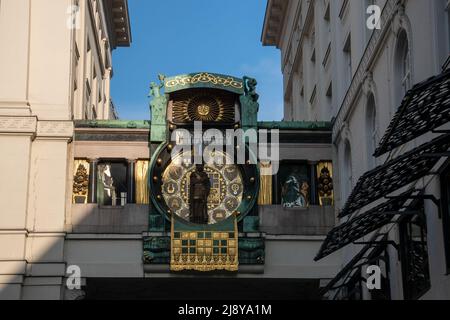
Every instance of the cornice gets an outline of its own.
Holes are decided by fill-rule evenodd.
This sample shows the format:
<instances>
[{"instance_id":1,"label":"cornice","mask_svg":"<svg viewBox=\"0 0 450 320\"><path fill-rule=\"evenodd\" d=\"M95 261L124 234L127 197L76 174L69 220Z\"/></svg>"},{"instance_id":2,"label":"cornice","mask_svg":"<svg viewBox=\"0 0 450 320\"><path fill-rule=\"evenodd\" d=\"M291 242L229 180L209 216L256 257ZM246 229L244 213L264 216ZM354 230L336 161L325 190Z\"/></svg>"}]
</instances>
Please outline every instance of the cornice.
<instances>
[{"instance_id":1,"label":"cornice","mask_svg":"<svg viewBox=\"0 0 450 320\"><path fill-rule=\"evenodd\" d=\"M281 36L285 19L286 11L289 4L289 0L268 0L264 21L264 24L261 39L263 45L268 46L274 46L279 47L280 41Z\"/></svg>"}]
</instances>

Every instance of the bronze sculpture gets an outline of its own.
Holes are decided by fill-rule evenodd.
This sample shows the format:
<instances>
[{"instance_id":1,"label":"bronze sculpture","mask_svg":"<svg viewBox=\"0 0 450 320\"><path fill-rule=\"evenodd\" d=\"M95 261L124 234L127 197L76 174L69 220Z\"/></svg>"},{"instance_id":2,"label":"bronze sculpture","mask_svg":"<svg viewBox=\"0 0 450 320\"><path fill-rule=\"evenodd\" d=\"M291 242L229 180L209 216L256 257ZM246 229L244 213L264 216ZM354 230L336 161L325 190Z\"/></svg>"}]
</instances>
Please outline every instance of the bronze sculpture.
<instances>
[{"instance_id":1,"label":"bronze sculpture","mask_svg":"<svg viewBox=\"0 0 450 320\"><path fill-rule=\"evenodd\" d=\"M196 165L195 171L191 173L189 186L190 188L190 222L197 224L208 224L209 220L208 214L207 201L210 191L211 186L209 178L205 171L203 165Z\"/></svg>"}]
</instances>

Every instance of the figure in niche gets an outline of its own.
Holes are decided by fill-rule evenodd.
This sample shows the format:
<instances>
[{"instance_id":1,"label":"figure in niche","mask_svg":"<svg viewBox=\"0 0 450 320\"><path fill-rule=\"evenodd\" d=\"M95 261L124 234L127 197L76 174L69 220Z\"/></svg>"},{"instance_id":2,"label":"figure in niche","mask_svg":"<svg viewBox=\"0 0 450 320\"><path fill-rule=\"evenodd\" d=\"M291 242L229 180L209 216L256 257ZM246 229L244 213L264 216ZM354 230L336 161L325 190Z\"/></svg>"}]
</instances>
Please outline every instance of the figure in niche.
<instances>
[{"instance_id":1,"label":"figure in niche","mask_svg":"<svg viewBox=\"0 0 450 320\"><path fill-rule=\"evenodd\" d=\"M204 169L204 165L196 165L196 169L191 173L190 178L189 190L190 194L190 222L197 224L208 224L209 220L208 213L207 202L211 187L210 179Z\"/></svg>"},{"instance_id":2,"label":"figure in niche","mask_svg":"<svg viewBox=\"0 0 450 320\"><path fill-rule=\"evenodd\" d=\"M74 194L73 198L75 203L87 203L89 174L86 168L81 164L80 164L77 169L73 182L73 194Z\"/></svg>"},{"instance_id":3,"label":"figure in niche","mask_svg":"<svg viewBox=\"0 0 450 320\"><path fill-rule=\"evenodd\" d=\"M294 168L293 172L288 176L282 187L282 203L284 207L289 208L301 207L303 208L308 207L309 203L309 186L308 182L300 178L299 170L298 168Z\"/></svg>"},{"instance_id":4,"label":"figure in niche","mask_svg":"<svg viewBox=\"0 0 450 320\"><path fill-rule=\"evenodd\" d=\"M319 184L318 187L319 192L319 196L321 200L321 204L325 206L331 206L333 202L333 180L331 176L331 174L328 168L326 167L325 167L321 169L320 175L318 180Z\"/></svg>"},{"instance_id":5,"label":"figure in niche","mask_svg":"<svg viewBox=\"0 0 450 320\"><path fill-rule=\"evenodd\" d=\"M301 185L300 194L300 201L301 207L308 207L309 205L309 183L306 181L302 181Z\"/></svg>"},{"instance_id":6,"label":"figure in niche","mask_svg":"<svg viewBox=\"0 0 450 320\"><path fill-rule=\"evenodd\" d=\"M102 184L103 188L103 204L106 205L115 205L117 200L116 189L114 184L114 180L111 173L111 165L107 164L106 164L101 171L101 177L100 183Z\"/></svg>"}]
</instances>

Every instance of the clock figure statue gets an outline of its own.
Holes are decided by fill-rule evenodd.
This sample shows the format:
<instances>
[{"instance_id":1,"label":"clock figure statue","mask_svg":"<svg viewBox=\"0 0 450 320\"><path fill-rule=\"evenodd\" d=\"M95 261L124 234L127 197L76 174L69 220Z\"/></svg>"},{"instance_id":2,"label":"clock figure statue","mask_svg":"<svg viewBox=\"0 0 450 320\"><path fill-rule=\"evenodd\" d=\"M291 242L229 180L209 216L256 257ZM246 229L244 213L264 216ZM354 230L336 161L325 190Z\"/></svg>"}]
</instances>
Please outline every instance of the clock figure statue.
<instances>
[{"instance_id":1,"label":"clock figure statue","mask_svg":"<svg viewBox=\"0 0 450 320\"><path fill-rule=\"evenodd\" d=\"M207 200L210 192L211 186L209 178L207 174L204 170L204 165L196 165L196 169L192 173L190 176L190 205L189 209L190 213L190 222L198 224L208 224L208 215Z\"/></svg>"}]
</instances>

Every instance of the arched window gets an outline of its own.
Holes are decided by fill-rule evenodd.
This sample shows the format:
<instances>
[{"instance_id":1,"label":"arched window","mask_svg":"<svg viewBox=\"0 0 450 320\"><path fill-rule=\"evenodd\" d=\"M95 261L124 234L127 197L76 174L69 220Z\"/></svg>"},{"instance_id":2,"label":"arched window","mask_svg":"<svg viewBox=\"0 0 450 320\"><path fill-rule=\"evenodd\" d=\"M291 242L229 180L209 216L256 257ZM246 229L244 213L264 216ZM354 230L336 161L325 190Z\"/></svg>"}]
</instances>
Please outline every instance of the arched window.
<instances>
[{"instance_id":1,"label":"arched window","mask_svg":"<svg viewBox=\"0 0 450 320\"><path fill-rule=\"evenodd\" d=\"M405 30L401 30L398 35L397 39L397 43L394 62L395 64L394 70L395 74L396 89L396 93L395 110L400 106L402 100L406 93L411 87L411 61L409 43L407 34Z\"/></svg>"},{"instance_id":2,"label":"arched window","mask_svg":"<svg viewBox=\"0 0 450 320\"><path fill-rule=\"evenodd\" d=\"M352 164L351 149L350 144L347 140L344 147L343 167L342 196L343 202L345 202L352 190L352 178L353 180L352 173Z\"/></svg>"},{"instance_id":3,"label":"arched window","mask_svg":"<svg viewBox=\"0 0 450 320\"><path fill-rule=\"evenodd\" d=\"M444 0L444 1L446 8L446 13L447 27L448 45L448 49L450 52L450 1L448 0Z\"/></svg>"},{"instance_id":4,"label":"arched window","mask_svg":"<svg viewBox=\"0 0 450 320\"><path fill-rule=\"evenodd\" d=\"M366 113L366 130L367 160L368 170L375 168L375 158L372 156L375 151L376 145L378 137L377 124L376 117L377 115L374 95L371 92L367 100Z\"/></svg>"}]
</instances>

